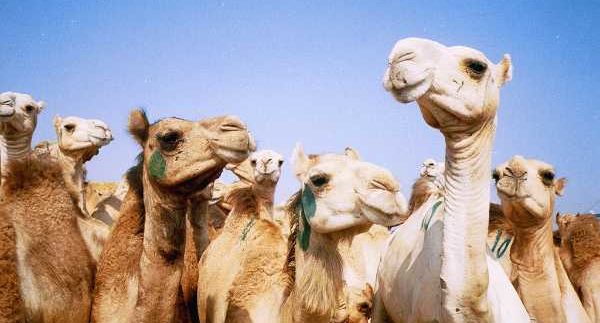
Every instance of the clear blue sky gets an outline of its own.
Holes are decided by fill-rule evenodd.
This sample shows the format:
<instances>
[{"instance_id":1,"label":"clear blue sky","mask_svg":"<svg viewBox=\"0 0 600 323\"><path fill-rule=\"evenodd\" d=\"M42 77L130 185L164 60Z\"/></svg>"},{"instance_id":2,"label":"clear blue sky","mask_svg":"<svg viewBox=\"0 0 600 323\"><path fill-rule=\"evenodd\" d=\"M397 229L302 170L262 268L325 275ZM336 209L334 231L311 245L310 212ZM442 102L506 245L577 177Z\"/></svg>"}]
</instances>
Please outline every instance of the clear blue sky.
<instances>
[{"instance_id":1,"label":"clear blue sky","mask_svg":"<svg viewBox=\"0 0 600 323\"><path fill-rule=\"evenodd\" d=\"M49 104L40 119L34 142L55 137L50 118L55 114L104 119L112 128L116 139L88 164L89 179L116 180L132 163L139 149L125 131L128 112L133 106L144 106L152 119L171 116L196 118L235 113L248 123L261 148L270 148L289 156L295 142L302 142L307 152L340 151L349 144L360 151L364 159L388 167L399 179L407 196L420 164L427 157L443 158L444 148L441 134L425 125L415 104L399 105L382 89L381 80L389 51L396 40L409 36L427 37L449 45L465 45L480 49L495 62L505 53L513 55L514 79L503 90L492 163L497 164L516 154L537 158L555 165L558 174L570 178L565 197L558 202L558 211L586 211L596 202L596 211L600 211L600 113L597 96L600 79L597 56L600 51L600 1L491 2L487 1L454 4L444 1L140 1L1 1L0 6L0 89L30 93ZM276 197L281 201L298 188L288 163Z\"/></svg>"}]
</instances>

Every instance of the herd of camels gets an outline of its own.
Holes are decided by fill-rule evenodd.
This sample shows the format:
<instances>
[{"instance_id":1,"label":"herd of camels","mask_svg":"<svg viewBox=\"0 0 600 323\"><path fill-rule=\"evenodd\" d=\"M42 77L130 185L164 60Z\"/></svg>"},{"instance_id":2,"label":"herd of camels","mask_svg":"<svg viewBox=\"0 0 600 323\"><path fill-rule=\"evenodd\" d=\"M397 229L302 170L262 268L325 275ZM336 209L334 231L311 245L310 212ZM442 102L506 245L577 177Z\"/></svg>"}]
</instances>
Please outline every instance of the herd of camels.
<instances>
[{"instance_id":1,"label":"herd of camels","mask_svg":"<svg viewBox=\"0 0 600 323\"><path fill-rule=\"evenodd\" d=\"M600 322L600 222L593 214L555 214L555 197L563 195L566 179L556 178L552 165L517 155L492 170L491 158L501 86L512 79L512 65L508 54L496 65L477 50L461 46L449 47L427 39L408 38L398 41L390 52L382 86L400 103L417 102L426 125L439 130L446 140L445 162L425 159L408 201L401 192L399 184L390 171L361 159L357 151L349 147L339 154L306 154L300 144L294 149L292 170L301 187L284 205L274 205L274 195L284 162L281 155L271 150L258 150L245 124L235 117L225 116L193 121L173 117L150 122L143 110L135 109L129 113L128 130L142 149L135 164L118 183L86 181L85 164L113 139L110 129L103 121L74 117L54 118L57 140L30 146L37 119L45 104L24 93L6 92L0 94L0 322L443 322ZM218 180L224 169L231 171L240 179L229 185ZM501 204L490 203L490 183L495 185ZM552 231L555 217L559 230Z\"/></svg>"}]
</instances>

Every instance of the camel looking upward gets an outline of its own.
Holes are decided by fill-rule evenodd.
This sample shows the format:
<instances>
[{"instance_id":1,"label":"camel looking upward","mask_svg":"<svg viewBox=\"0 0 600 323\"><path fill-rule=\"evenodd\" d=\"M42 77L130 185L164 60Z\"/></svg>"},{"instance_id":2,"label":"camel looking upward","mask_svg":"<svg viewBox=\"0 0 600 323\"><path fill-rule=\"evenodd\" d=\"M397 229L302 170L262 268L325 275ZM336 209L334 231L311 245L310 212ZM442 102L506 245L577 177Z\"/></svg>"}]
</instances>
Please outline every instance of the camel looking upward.
<instances>
[{"instance_id":1,"label":"camel looking upward","mask_svg":"<svg viewBox=\"0 0 600 323\"><path fill-rule=\"evenodd\" d=\"M251 302L268 302L260 297L273 292L268 287L283 289L285 285L279 281L279 285L271 286L265 281L261 281L267 289L260 292L254 285L252 291L246 291L235 289L234 285L241 284L241 280L253 277L244 277L244 266L264 266L269 260L266 256L279 253L280 259L285 257L286 244L278 228L272 221L272 209L276 185L280 176L284 158L279 154L270 150L263 150L254 153L243 163L232 168L244 183L240 185L233 184L225 198L233 207L225 222L222 232L208 247L202 257L199 265L198 282L198 311L201 322L224 322L234 320L244 320L239 316L243 309L247 312L247 319L257 322L267 322L269 317L260 315L276 315L277 311L269 313L267 309ZM246 298L239 298L240 294L247 296L251 292L250 301ZM274 268L262 268L269 271ZM251 255L258 255L255 260Z\"/></svg>"},{"instance_id":2,"label":"camel looking upward","mask_svg":"<svg viewBox=\"0 0 600 323\"><path fill-rule=\"evenodd\" d=\"M86 208L85 187L86 170L84 164L98 154L100 148L108 144L113 140L111 131L105 123L99 120L91 119L85 119L77 117L70 117L62 118L57 115L54 119L54 125L58 142L42 142L35 146L36 154L46 154L55 159L61 164L65 175L65 179L73 198L84 214L90 214Z\"/></svg>"},{"instance_id":3,"label":"camel looking upward","mask_svg":"<svg viewBox=\"0 0 600 323\"><path fill-rule=\"evenodd\" d=\"M510 257L512 264L512 272L511 279L529 314L539 322L589 322L587 316L569 280L558 254L554 248L552 225L552 220L555 197L562 194L566 183L564 178L556 179L552 166L536 160L527 160L520 156L515 156L495 169L493 174L504 215L512 226L514 237L513 245L510 250Z\"/></svg>"},{"instance_id":4,"label":"camel looking upward","mask_svg":"<svg viewBox=\"0 0 600 323\"><path fill-rule=\"evenodd\" d=\"M86 208L85 183L86 172L84 164L94 156L98 154L100 148L108 144L112 139L111 131L105 123L99 120L72 117L62 118L57 116L53 119L58 142L42 142L35 146L34 153L41 158L51 158L57 161L62 169L65 183L73 200L82 212L83 217L78 217L77 221L88 249L97 263L104 243L110 231L108 226L98 220L91 217Z\"/></svg>"},{"instance_id":5,"label":"camel looking upward","mask_svg":"<svg viewBox=\"0 0 600 323\"><path fill-rule=\"evenodd\" d=\"M12 92L0 93L0 172L3 179L5 176L5 169L9 161L21 159L31 152L31 142L33 134L37 124L37 116L45 106L44 101L35 101L30 95Z\"/></svg>"},{"instance_id":6,"label":"camel looking upward","mask_svg":"<svg viewBox=\"0 0 600 323\"><path fill-rule=\"evenodd\" d=\"M583 306L592 322L600 323L600 282L597 277L600 277L600 242L600 221L592 214L583 214L575 216L569 214L561 215L557 214L557 219L560 235L560 256L571 281L579 295L583 304Z\"/></svg>"},{"instance_id":7,"label":"camel looking upward","mask_svg":"<svg viewBox=\"0 0 600 323\"><path fill-rule=\"evenodd\" d=\"M164 118L150 125L144 111L134 109L129 116L129 131L143 149L137 165L128 172L129 189L121 208L121 213L104 248L98 269L91 322L184 322L189 321L183 301L181 282L186 231L186 215L190 198L195 197L219 176L227 163L239 163L248 157L249 151L254 149L254 145L245 125L238 118L229 116L212 118L199 121L192 121L176 118Z\"/></svg>"},{"instance_id":8,"label":"camel looking upward","mask_svg":"<svg viewBox=\"0 0 600 323\"><path fill-rule=\"evenodd\" d=\"M408 38L397 41L389 56L389 64L383 79L384 86L398 101L405 103L416 101L426 123L441 132L445 138L446 148L443 199L433 196L411 215L409 219L394 232L377 274L379 285L375 301L374 322L380 322L387 317L396 322L436 321L443 322L529 322L529 317L515 290L499 265L487 253L488 220L489 216L491 153L496 124L496 114L501 86L511 79L512 72L510 58L506 55L498 65L494 64L479 51L461 46L448 47L428 39Z\"/></svg>"}]
</instances>

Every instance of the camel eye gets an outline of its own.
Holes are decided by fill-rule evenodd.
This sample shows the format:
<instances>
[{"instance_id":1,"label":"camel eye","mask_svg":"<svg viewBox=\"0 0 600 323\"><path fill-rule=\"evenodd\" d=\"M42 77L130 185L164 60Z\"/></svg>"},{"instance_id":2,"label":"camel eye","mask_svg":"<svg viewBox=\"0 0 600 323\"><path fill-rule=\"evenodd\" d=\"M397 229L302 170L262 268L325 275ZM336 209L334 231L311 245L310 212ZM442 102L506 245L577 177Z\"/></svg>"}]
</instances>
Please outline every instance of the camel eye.
<instances>
[{"instance_id":1,"label":"camel eye","mask_svg":"<svg viewBox=\"0 0 600 323\"><path fill-rule=\"evenodd\" d=\"M32 113L35 109L36 108L30 105L27 105L25 108L26 112L28 113Z\"/></svg>"},{"instance_id":2,"label":"camel eye","mask_svg":"<svg viewBox=\"0 0 600 323\"><path fill-rule=\"evenodd\" d=\"M255 167L257 163L257 160L255 159L251 159L250 163L252 167Z\"/></svg>"},{"instance_id":3,"label":"camel eye","mask_svg":"<svg viewBox=\"0 0 600 323\"><path fill-rule=\"evenodd\" d=\"M157 138L159 142L162 149L166 151L173 150L181 140L181 133L177 131L171 131L159 136L158 134Z\"/></svg>"},{"instance_id":4,"label":"camel eye","mask_svg":"<svg viewBox=\"0 0 600 323\"><path fill-rule=\"evenodd\" d=\"M496 170L495 169L492 173L492 179L496 182L498 182L500 178L500 175L498 171Z\"/></svg>"},{"instance_id":5,"label":"camel eye","mask_svg":"<svg viewBox=\"0 0 600 323\"><path fill-rule=\"evenodd\" d=\"M474 60L471 60L467 61L466 66L467 68L469 73L476 77L480 77L486 72L487 68L487 64L484 63L479 61Z\"/></svg>"},{"instance_id":6,"label":"camel eye","mask_svg":"<svg viewBox=\"0 0 600 323\"><path fill-rule=\"evenodd\" d=\"M316 187L321 187L325 185L329 182L329 177L323 174L317 174L319 175L314 175L310 177L310 180L312 184Z\"/></svg>"},{"instance_id":7,"label":"camel eye","mask_svg":"<svg viewBox=\"0 0 600 323\"><path fill-rule=\"evenodd\" d=\"M544 183L545 184L549 186L550 185L553 183L555 176L554 172L550 170L544 170L540 174Z\"/></svg>"},{"instance_id":8,"label":"camel eye","mask_svg":"<svg viewBox=\"0 0 600 323\"><path fill-rule=\"evenodd\" d=\"M64 128L67 132L72 133L75 129L76 126L73 124L67 124L63 126L65 127Z\"/></svg>"},{"instance_id":9,"label":"camel eye","mask_svg":"<svg viewBox=\"0 0 600 323\"><path fill-rule=\"evenodd\" d=\"M284 163L284 160L279 160L278 164L280 168Z\"/></svg>"}]
</instances>

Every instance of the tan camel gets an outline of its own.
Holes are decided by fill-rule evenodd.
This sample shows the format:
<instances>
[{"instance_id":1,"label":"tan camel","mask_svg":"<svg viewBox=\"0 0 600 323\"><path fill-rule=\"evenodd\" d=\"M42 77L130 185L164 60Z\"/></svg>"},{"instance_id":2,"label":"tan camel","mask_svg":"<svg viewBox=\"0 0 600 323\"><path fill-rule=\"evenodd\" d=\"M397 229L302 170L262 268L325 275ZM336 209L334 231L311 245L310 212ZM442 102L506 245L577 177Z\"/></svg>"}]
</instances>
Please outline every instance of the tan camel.
<instances>
[{"instance_id":1,"label":"tan camel","mask_svg":"<svg viewBox=\"0 0 600 323\"><path fill-rule=\"evenodd\" d=\"M99 182L95 181L87 182L85 184L86 208L92 216L110 226L117 220L119 211L123 200L129 188L126 179L123 177L121 181L117 182Z\"/></svg>"},{"instance_id":2,"label":"tan camel","mask_svg":"<svg viewBox=\"0 0 600 323\"><path fill-rule=\"evenodd\" d=\"M53 119L58 142L42 142L35 146L34 153L40 158L51 158L57 161L61 166L63 171L64 181L74 201L82 211L83 217L77 218L77 220L88 249L96 262L98 261L103 245L109 234L110 230L106 224L92 217L86 208L85 182L86 174L85 163L99 153L99 149L112 141L112 134L108 126L103 121L92 119L85 119L77 117L70 117L62 118L57 116Z\"/></svg>"},{"instance_id":3,"label":"tan camel","mask_svg":"<svg viewBox=\"0 0 600 323\"><path fill-rule=\"evenodd\" d=\"M341 241L350 240L356 235L367 231L374 223L385 226L390 226L403 222L407 214L407 203L400 191L398 183L389 171L358 159L358 155L353 149L347 149L344 155L327 154L306 156L299 147L294 154L296 161L294 165L295 174L302 185L302 190L290 199L287 210L291 217L291 234L289 240L289 252L286 264L290 285L287 289L282 318L283 322L327 322L338 318L340 305L351 291L345 291L344 279L349 280L343 270L351 266L344 265L344 260L338 249Z\"/></svg>"},{"instance_id":4,"label":"tan camel","mask_svg":"<svg viewBox=\"0 0 600 323\"><path fill-rule=\"evenodd\" d=\"M427 201L432 194L441 194L443 189L444 180L443 176L444 172L444 164L431 159L427 159L421 164L420 176L413 185L411 196L409 202L409 213L413 213L415 211Z\"/></svg>"},{"instance_id":5,"label":"tan camel","mask_svg":"<svg viewBox=\"0 0 600 323\"><path fill-rule=\"evenodd\" d=\"M591 321L596 323L600 323L600 282L598 278L600 275L600 247L600 221L595 215L589 214L583 214L575 216L570 214L561 215L557 214L557 219L560 235L560 256L571 281L579 295L585 309Z\"/></svg>"},{"instance_id":6,"label":"tan camel","mask_svg":"<svg viewBox=\"0 0 600 323\"><path fill-rule=\"evenodd\" d=\"M504 215L512 226L514 241L510 251L510 258L512 262L512 272L511 279L529 314L538 322L588 322L589 320L579 299L554 248L552 226L552 220L555 197L562 194L566 183L564 178L556 179L552 166L537 160L525 159L519 155L497 167L494 172L494 176Z\"/></svg>"},{"instance_id":7,"label":"tan camel","mask_svg":"<svg viewBox=\"0 0 600 323\"><path fill-rule=\"evenodd\" d=\"M0 93L0 172L3 179L5 176L5 169L9 161L23 158L31 152L31 142L33 134L37 124L37 117L46 105L43 101L35 101L30 95L26 94L11 92Z\"/></svg>"},{"instance_id":8,"label":"tan camel","mask_svg":"<svg viewBox=\"0 0 600 323\"><path fill-rule=\"evenodd\" d=\"M282 282L284 276L282 271L286 253L286 244L279 229L272 220L272 212L275 189L280 176L283 157L272 150L264 150L252 154L247 161L238 166L230 167L246 184L228 188L225 198L232 208L221 233L208 247L200 260L198 276L198 311L201 322L214 322L245 321L266 322L278 312L268 312L268 308L261 307L260 303L272 303L278 301L270 295L277 292L271 289L282 291L285 286ZM257 266L251 270L263 270L272 274L278 271L279 280L269 283L273 278L269 277L259 291L255 285L253 290L244 291L248 277L244 277L248 265ZM277 263L280 264L279 271L269 266ZM243 169L243 174L239 172Z\"/></svg>"},{"instance_id":9,"label":"tan camel","mask_svg":"<svg viewBox=\"0 0 600 323\"><path fill-rule=\"evenodd\" d=\"M77 218L82 217L81 211L72 199L64 179L61 166L53 159L39 159L31 156L15 161L11 161L5 170L7 175L3 184L3 201L0 207L0 220L2 227L0 234L0 269L2 273L0 280L0 322L89 322L93 287L93 259L86 248L77 223Z\"/></svg>"},{"instance_id":10,"label":"tan camel","mask_svg":"<svg viewBox=\"0 0 600 323\"><path fill-rule=\"evenodd\" d=\"M195 122L177 118L168 118L149 124L144 111L134 109L129 116L129 131L143 149L138 165L132 168L128 173L129 190L123 203L119 217L106 244L100 260L96 281L92 318L92 322L184 322L190 319L184 305L181 282L184 256L186 241L186 230L193 230L193 239L208 235L200 219L193 218L186 222L186 215L191 197L200 198L199 192L204 191L220 174L227 163L238 163L247 158L250 150L255 148L245 125L236 118L228 116L207 119ZM191 227L185 224L193 221Z\"/></svg>"},{"instance_id":11,"label":"tan camel","mask_svg":"<svg viewBox=\"0 0 600 323\"><path fill-rule=\"evenodd\" d=\"M374 323L387 319L397 322L429 321L450 322L529 322L529 317L514 288L496 261L489 255L487 245L490 193L491 150L495 133L495 124L500 89L512 76L511 62L507 54L499 64L494 64L479 51L461 46L448 47L428 39L408 38L397 41L389 56L389 64L383 79L384 86L399 102L406 103L416 101L426 123L444 134L446 149L443 196L434 195L410 216L408 220L394 232L378 273L378 288L375 301Z\"/></svg>"}]
</instances>

